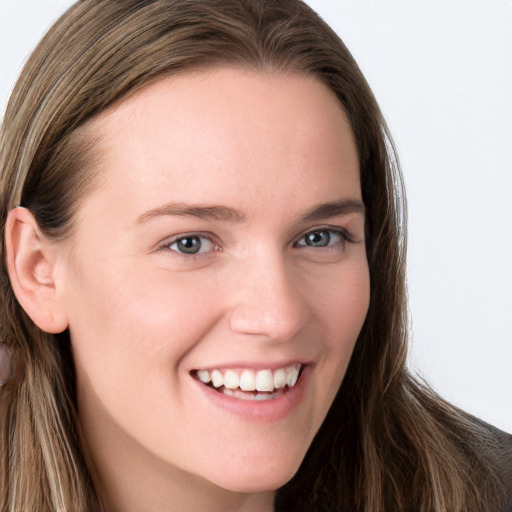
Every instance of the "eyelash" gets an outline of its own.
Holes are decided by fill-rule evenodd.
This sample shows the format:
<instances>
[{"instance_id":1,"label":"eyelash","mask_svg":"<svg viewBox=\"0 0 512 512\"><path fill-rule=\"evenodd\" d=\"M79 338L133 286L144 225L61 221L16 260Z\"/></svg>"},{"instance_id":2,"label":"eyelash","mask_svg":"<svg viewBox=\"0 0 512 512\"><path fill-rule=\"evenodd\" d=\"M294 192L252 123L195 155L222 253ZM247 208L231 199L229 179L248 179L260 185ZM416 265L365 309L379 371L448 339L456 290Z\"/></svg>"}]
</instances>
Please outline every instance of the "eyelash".
<instances>
[{"instance_id":1,"label":"eyelash","mask_svg":"<svg viewBox=\"0 0 512 512\"><path fill-rule=\"evenodd\" d=\"M191 233L189 234L184 234L180 235L169 241L164 244L163 248L168 250L176 255L174 256L190 259L199 257L203 254L211 252L222 251L221 247L213 241L211 235L204 234L198 233ZM173 249L172 246L178 244L183 241L188 240L192 240L195 239L199 239L200 243L199 250L201 251L202 246L204 245L204 241L212 245L212 250L193 253L188 253L181 251L177 249Z\"/></svg>"},{"instance_id":2,"label":"eyelash","mask_svg":"<svg viewBox=\"0 0 512 512\"><path fill-rule=\"evenodd\" d=\"M340 243L344 245L346 243L354 243L354 241L350 234L345 230L340 228L326 227L319 227L309 231L302 235L293 245L293 247L303 248L307 248L332 249ZM332 239L332 235L339 236L341 240L337 243L324 246L315 246L304 244L299 245L299 242L304 239L309 235L315 235L320 233L329 235L329 243Z\"/></svg>"},{"instance_id":3,"label":"eyelash","mask_svg":"<svg viewBox=\"0 0 512 512\"><path fill-rule=\"evenodd\" d=\"M162 248L174 253L175 256L190 259L200 257L202 254L219 251L223 251L221 247L213 241L211 235L196 233L182 234L165 243ZM343 245L346 243L355 243L350 234L344 229L329 227L320 227L308 231L299 237L293 244L293 248L333 249L339 244ZM202 242L198 249L201 250L205 240L212 245L212 249L207 251L187 253L174 248L172 246L186 240L193 240L198 239ZM300 245L300 241L304 240L309 235L317 235L320 234L328 234L328 245L320 246L309 245L306 243ZM339 241L333 244L331 243L333 236L340 237Z\"/></svg>"}]
</instances>

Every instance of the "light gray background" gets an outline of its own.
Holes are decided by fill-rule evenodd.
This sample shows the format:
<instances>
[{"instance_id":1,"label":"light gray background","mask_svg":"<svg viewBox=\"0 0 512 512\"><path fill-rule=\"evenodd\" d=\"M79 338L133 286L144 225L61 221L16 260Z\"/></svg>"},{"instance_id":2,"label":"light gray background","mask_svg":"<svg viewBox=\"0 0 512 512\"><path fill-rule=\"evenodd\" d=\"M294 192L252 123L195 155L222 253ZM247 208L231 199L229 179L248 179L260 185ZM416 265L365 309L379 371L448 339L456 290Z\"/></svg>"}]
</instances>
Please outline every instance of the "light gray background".
<instances>
[{"instance_id":1,"label":"light gray background","mask_svg":"<svg viewBox=\"0 0 512 512\"><path fill-rule=\"evenodd\" d=\"M457 405L505 430L512 432L512 56L512 1L326 0L308 1L341 36L362 68L384 112L398 148L406 183L409 203L409 255L408 274L413 335L410 365L426 377L439 392ZM4 110L8 95L26 57L53 20L72 2L63 0L0 0L0 112Z\"/></svg>"}]
</instances>

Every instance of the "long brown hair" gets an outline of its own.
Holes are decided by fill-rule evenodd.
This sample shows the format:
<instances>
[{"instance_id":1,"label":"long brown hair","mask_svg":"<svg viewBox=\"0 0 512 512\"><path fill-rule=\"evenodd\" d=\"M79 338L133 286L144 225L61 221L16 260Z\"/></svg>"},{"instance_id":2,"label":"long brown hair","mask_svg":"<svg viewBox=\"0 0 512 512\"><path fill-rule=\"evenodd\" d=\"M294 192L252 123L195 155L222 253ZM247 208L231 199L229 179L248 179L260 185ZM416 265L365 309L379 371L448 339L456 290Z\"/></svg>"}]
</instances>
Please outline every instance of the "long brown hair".
<instances>
[{"instance_id":1,"label":"long brown hair","mask_svg":"<svg viewBox=\"0 0 512 512\"><path fill-rule=\"evenodd\" d=\"M53 336L39 330L16 302L6 270L3 234L8 211L20 204L32 211L42 231L50 237L66 237L73 228L73 219L82 199L94 187L94 136L88 128L89 121L108 107L160 77L218 65L241 66L273 72L296 72L315 77L334 91L349 118L359 153L362 192L367 214L367 251L371 280L370 309L343 382L327 418L294 479L276 493L276 510L423 511L493 510L503 502L502 483L493 468L492 453L497 442L484 425L453 408L412 377L406 366L408 328L405 283L405 196L392 141L371 90L341 39L308 7L298 0L83 0L75 4L51 29L31 56L11 96L0 134L1 295L0 335L13 352L16 363L16 379L0 391L0 511L90 511L103 509L93 483L93 469L83 442L76 409L73 362L68 332Z\"/></svg>"}]
</instances>

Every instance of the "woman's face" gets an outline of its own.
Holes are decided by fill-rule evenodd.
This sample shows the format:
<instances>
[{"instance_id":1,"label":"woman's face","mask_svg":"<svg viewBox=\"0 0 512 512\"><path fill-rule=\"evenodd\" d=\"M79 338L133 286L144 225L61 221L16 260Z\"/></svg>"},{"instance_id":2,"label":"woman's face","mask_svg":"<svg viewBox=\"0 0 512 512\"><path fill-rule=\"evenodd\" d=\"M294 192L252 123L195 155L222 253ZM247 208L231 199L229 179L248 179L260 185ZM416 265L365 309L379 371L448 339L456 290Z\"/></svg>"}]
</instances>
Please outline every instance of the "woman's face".
<instances>
[{"instance_id":1,"label":"woman's face","mask_svg":"<svg viewBox=\"0 0 512 512\"><path fill-rule=\"evenodd\" d=\"M66 309L76 364L79 408L86 438L104 484L115 495L142 485L142 493L164 481L168 487L180 482L180 491L213 488L252 494L276 489L292 478L326 415L344 375L369 304L369 278L364 239L364 219L356 149L349 124L334 95L322 84L309 77L221 68L163 79L141 90L98 119L90 129L100 136L100 186L85 200L78 213L75 231L63 246L57 291Z\"/></svg>"}]
</instances>

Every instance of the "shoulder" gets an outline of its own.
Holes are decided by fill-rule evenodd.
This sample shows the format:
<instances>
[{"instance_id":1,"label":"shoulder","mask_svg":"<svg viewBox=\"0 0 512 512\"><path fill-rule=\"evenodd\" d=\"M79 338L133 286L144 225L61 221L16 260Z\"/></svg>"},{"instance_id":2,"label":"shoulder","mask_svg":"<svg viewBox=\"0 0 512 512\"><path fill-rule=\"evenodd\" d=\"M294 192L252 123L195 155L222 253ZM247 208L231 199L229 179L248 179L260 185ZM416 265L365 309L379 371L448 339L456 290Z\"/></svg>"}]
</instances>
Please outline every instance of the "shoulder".
<instances>
[{"instance_id":1,"label":"shoulder","mask_svg":"<svg viewBox=\"0 0 512 512\"><path fill-rule=\"evenodd\" d=\"M501 447L501 451L498 457L500 464L499 470L503 475L508 494L508 503L506 508L506 512L512 512L512 435L500 431L496 434L499 436L499 443Z\"/></svg>"},{"instance_id":2,"label":"shoulder","mask_svg":"<svg viewBox=\"0 0 512 512\"><path fill-rule=\"evenodd\" d=\"M507 493L507 504L503 510L503 512L512 512L512 435L502 431L494 427L487 425L488 431L495 440L492 449L494 456L494 462L497 472L505 486Z\"/></svg>"},{"instance_id":3,"label":"shoulder","mask_svg":"<svg viewBox=\"0 0 512 512\"><path fill-rule=\"evenodd\" d=\"M456 413L463 422L455 425L454 430L462 425L457 435L459 446L466 455L466 462L469 462L471 486L481 497L486 505L485 509L494 512L512 512L512 435L505 432L468 413L455 408Z\"/></svg>"}]
</instances>

